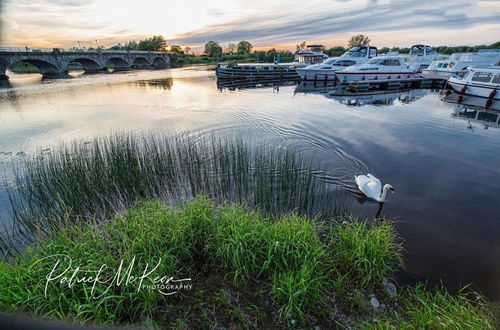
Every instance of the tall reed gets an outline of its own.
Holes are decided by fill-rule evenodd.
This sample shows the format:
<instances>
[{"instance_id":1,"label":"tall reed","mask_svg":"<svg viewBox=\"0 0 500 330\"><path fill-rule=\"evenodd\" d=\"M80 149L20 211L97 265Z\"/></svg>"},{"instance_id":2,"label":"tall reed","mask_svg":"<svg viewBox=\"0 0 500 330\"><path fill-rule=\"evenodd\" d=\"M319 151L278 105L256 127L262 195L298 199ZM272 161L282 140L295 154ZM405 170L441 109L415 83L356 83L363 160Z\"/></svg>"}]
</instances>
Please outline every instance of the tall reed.
<instances>
[{"instance_id":1,"label":"tall reed","mask_svg":"<svg viewBox=\"0 0 500 330\"><path fill-rule=\"evenodd\" d=\"M78 217L92 221L112 218L117 213L132 205L135 201L143 199L159 199L178 204L202 194L215 200L241 203L258 208L270 215L278 215L293 212L311 217L329 217L347 213L348 199L344 193L333 188L315 176L320 172L314 163L293 150L285 150L267 145L253 145L236 138L222 138L179 135L141 134L120 133L96 138L89 142L77 141L61 146L50 153L28 158L15 169L15 188L9 191L15 221L20 231L29 234L46 232Z\"/></svg>"}]
</instances>

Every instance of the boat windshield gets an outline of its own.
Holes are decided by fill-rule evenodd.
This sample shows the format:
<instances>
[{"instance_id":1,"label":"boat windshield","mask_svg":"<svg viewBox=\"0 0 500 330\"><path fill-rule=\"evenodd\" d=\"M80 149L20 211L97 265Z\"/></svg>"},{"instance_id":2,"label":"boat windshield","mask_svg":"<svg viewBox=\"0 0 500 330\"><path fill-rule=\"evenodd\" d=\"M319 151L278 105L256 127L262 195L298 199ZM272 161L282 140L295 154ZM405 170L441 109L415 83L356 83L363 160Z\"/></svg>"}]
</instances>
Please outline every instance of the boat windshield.
<instances>
[{"instance_id":1,"label":"boat windshield","mask_svg":"<svg viewBox=\"0 0 500 330\"><path fill-rule=\"evenodd\" d=\"M374 58L370 60L365 64L374 65L394 66L400 66L401 64L399 59L395 58Z\"/></svg>"},{"instance_id":2,"label":"boat windshield","mask_svg":"<svg viewBox=\"0 0 500 330\"><path fill-rule=\"evenodd\" d=\"M361 47L357 46L359 47L354 47L349 50L340 56L343 57L366 57L367 48L365 47Z\"/></svg>"},{"instance_id":3,"label":"boat windshield","mask_svg":"<svg viewBox=\"0 0 500 330\"><path fill-rule=\"evenodd\" d=\"M332 58L330 59L329 59L323 62L322 64L332 64L338 59L336 58Z\"/></svg>"},{"instance_id":4,"label":"boat windshield","mask_svg":"<svg viewBox=\"0 0 500 330\"><path fill-rule=\"evenodd\" d=\"M411 55L423 56L424 54L429 55L434 55L438 54L438 52L430 47L431 46L421 45L415 45L411 47L410 52Z\"/></svg>"}]
</instances>

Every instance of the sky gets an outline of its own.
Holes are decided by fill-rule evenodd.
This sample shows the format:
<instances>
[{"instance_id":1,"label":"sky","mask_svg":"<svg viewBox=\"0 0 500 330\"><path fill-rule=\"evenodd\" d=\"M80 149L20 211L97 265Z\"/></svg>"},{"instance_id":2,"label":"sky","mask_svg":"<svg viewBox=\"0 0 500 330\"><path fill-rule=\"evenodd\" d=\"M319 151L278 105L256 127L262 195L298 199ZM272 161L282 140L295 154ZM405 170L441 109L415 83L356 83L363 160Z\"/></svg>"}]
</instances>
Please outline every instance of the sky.
<instances>
[{"instance_id":1,"label":"sky","mask_svg":"<svg viewBox=\"0 0 500 330\"><path fill-rule=\"evenodd\" d=\"M0 45L4 47L38 47L45 48L78 46L95 47L97 43L106 47L121 42L140 39L154 35L163 35L171 46L176 43L199 51L208 40L216 40L223 46L243 40L248 40L257 48L295 49L295 45L305 40L309 43L321 43L328 47L337 46L346 46L348 38L355 34L362 33L369 36L374 46L409 46L415 43L424 43L432 45L466 45L489 44L500 40L500 0L288 0L201 0L162 0L121 1L103 0L2 0Z\"/></svg>"}]
</instances>

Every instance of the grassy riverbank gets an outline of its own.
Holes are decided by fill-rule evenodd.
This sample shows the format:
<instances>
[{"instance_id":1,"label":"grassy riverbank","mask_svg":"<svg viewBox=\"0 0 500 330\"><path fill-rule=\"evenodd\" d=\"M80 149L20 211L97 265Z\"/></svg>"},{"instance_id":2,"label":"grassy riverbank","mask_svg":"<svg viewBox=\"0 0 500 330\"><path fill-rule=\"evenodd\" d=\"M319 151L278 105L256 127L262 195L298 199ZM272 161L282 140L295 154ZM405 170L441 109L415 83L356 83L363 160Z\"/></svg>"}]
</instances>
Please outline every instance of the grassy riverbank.
<instances>
[{"instance_id":1,"label":"grassy riverbank","mask_svg":"<svg viewBox=\"0 0 500 330\"><path fill-rule=\"evenodd\" d=\"M395 295L381 283L392 280L394 271L400 267L401 247L390 222L372 223L350 218L322 223L297 216L269 217L245 207L232 204L218 206L206 198L200 197L182 207L172 208L161 202L139 202L134 207L110 221L97 224L79 221L40 240L35 246L10 264L2 264L0 270L0 305L2 310L75 321L80 323L117 324L136 324L152 327L173 327L179 329L198 327L286 328L291 326L377 328L458 328L485 329L492 328L485 305L475 294L453 296L441 291L425 291L421 288L400 288ZM82 270L99 270L104 263L109 267L101 272L101 279L111 278L119 267L123 259L123 272L139 278L147 267L159 266L143 281L149 285L153 276L171 276L175 279L191 278L191 289L180 289L176 294L163 295L155 289L141 287L135 282L112 285L98 282L92 291L92 283L61 283L62 276L48 282L46 276L52 272L53 278L63 274L62 270L68 268L64 276L69 279L77 266L81 270L73 279L96 275Z\"/></svg>"},{"instance_id":2,"label":"grassy riverbank","mask_svg":"<svg viewBox=\"0 0 500 330\"><path fill-rule=\"evenodd\" d=\"M0 265L0 310L85 323L184 328L287 328L291 327L418 328L491 328L487 309L482 299L473 293L449 294L443 291L429 291L422 288L398 288L392 283L394 274L401 266L401 246L391 222L363 221L349 215L349 198L322 179L326 176L312 159L293 149L250 144L239 139L203 138L199 136L116 134L42 150L38 155L26 157L16 168L16 175L8 191L14 213L14 232L1 237L3 252L12 258ZM170 276L183 285L170 296L172 282L165 283ZM16 253L16 248L30 246L22 253ZM159 282L155 288L151 282L156 276Z\"/></svg>"}]
</instances>

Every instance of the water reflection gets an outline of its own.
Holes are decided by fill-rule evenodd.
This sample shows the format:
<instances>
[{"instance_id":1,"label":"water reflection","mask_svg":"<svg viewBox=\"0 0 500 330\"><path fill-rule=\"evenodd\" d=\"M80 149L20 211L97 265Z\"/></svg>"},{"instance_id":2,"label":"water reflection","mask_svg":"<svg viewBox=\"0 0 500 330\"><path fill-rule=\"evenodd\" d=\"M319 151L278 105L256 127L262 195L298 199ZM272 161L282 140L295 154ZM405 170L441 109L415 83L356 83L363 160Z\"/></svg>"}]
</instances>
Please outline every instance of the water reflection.
<instances>
[{"instance_id":1,"label":"water reflection","mask_svg":"<svg viewBox=\"0 0 500 330\"><path fill-rule=\"evenodd\" d=\"M172 87L174 82L173 78L168 78L166 79L159 79L145 80L141 80L128 83L130 84L145 88L154 88L162 90L170 90Z\"/></svg>"},{"instance_id":2,"label":"water reflection","mask_svg":"<svg viewBox=\"0 0 500 330\"><path fill-rule=\"evenodd\" d=\"M0 90L0 165L6 170L12 159L21 158L17 153L34 154L59 143L80 139L86 141L94 135L106 135L113 131L206 134L242 137L245 141L270 144L282 148L293 148L314 158L316 164L327 172L323 179L334 185L354 190L353 175L368 172L394 185L397 191L383 207L381 214L397 220L396 225L405 243L405 271L413 277L423 277L438 281L442 278L450 288L471 282L490 297L500 297L500 266L498 262L500 224L498 220L500 191L497 178L500 174L500 153L492 152L500 149L500 129L476 129L473 135L467 127L469 120L472 127L496 127L491 112L441 102L438 92L421 90L392 91L384 95L345 95L324 82L301 84L294 81L239 81L217 82L213 71L199 67L168 70L86 75L74 79L50 80ZM373 217L380 205L372 203L354 204L355 211L364 216ZM0 190L0 208L5 209L6 197Z\"/></svg>"},{"instance_id":3,"label":"water reflection","mask_svg":"<svg viewBox=\"0 0 500 330\"><path fill-rule=\"evenodd\" d=\"M354 107L366 105L392 105L397 101L403 104L407 104L415 101L421 98L428 93L436 93L438 91L422 89L410 89L387 91L388 90L381 91L359 92L357 93L347 92L344 86L337 86L337 84L333 82L323 82L300 82L297 86L294 92L296 94L302 93L307 94L307 93L318 94L331 99L335 100L340 103L349 106Z\"/></svg>"},{"instance_id":4,"label":"water reflection","mask_svg":"<svg viewBox=\"0 0 500 330\"><path fill-rule=\"evenodd\" d=\"M484 129L493 128L500 128L500 111L483 109L468 107L461 105L457 105L452 115L455 118L461 119L467 121L467 128L471 130L478 126Z\"/></svg>"},{"instance_id":5,"label":"water reflection","mask_svg":"<svg viewBox=\"0 0 500 330\"><path fill-rule=\"evenodd\" d=\"M225 90L234 91L248 89L267 88L271 88L276 91L279 91L279 88L283 86L293 86L298 83L298 79L222 79L217 81L217 87L220 91Z\"/></svg>"}]
</instances>

